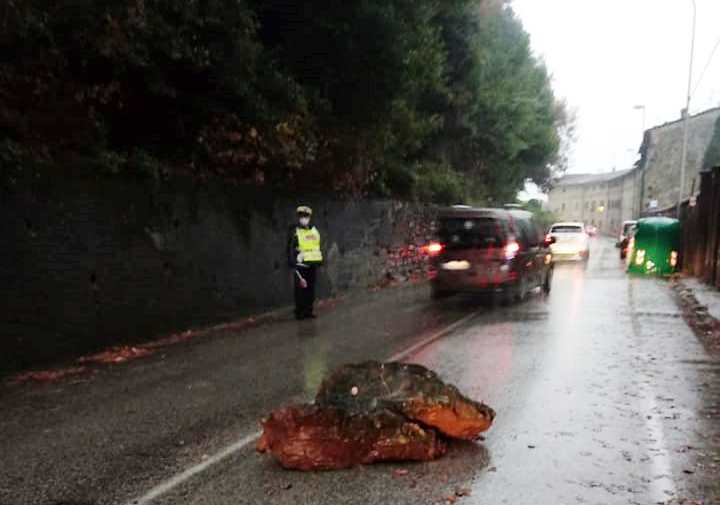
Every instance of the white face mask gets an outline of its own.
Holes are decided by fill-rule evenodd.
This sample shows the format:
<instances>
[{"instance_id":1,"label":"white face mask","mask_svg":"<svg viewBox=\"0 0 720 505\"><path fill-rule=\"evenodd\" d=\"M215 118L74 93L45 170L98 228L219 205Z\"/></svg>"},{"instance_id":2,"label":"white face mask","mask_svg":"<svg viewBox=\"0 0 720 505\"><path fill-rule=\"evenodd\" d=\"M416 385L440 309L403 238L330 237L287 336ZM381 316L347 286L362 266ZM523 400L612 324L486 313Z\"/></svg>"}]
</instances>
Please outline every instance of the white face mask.
<instances>
[{"instance_id":1,"label":"white face mask","mask_svg":"<svg viewBox=\"0 0 720 505\"><path fill-rule=\"evenodd\" d=\"M308 226L310 222L310 218L308 217L300 217L299 220L300 225L303 226Z\"/></svg>"}]
</instances>

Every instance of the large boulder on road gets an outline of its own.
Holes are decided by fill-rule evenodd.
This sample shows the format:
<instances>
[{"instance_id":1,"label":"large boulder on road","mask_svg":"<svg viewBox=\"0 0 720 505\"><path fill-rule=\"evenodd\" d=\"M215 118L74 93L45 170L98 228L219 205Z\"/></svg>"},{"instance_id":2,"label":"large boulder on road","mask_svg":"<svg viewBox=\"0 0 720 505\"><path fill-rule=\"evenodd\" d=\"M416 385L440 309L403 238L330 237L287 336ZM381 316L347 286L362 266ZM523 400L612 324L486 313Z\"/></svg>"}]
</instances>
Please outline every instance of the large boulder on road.
<instances>
[{"instance_id":1,"label":"large boulder on road","mask_svg":"<svg viewBox=\"0 0 720 505\"><path fill-rule=\"evenodd\" d=\"M435 459L446 452L446 444L434 430L426 429L391 412L382 410L371 413L349 413L340 409L310 405L302 405L283 408L275 411L263 422L263 433L256 446L258 452L270 452L284 468L307 471L349 468L356 465L385 461L423 461Z\"/></svg>"},{"instance_id":2,"label":"large boulder on road","mask_svg":"<svg viewBox=\"0 0 720 505\"><path fill-rule=\"evenodd\" d=\"M432 371L420 365L395 362L384 363L370 362L342 366L325 379L321 385L315 400L315 405L336 407L354 413L366 413L381 409L387 409L405 416L409 419L437 429L448 437L470 440L476 439L491 426L496 413L489 406L466 397L454 386L445 383Z\"/></svg>"},{"instance_id":3,"label":"large boulder on road","mask_svg":"<svg viewBox=\"0 0 720 505\"><path fill-rule=\"evenodd\" d=\"M490 427L496 413L484 403L477 402L462 395L455 386L444 383L435 373L420 365L397 363L366 362L341 367L328 376L320 386L314 404L285 407L272 412L270 416L262 421L263 433L256 446L259 452L272 454L284 468L302 470L323 470L348 468L356 465L385 461L423 461L435 459L446 452L445 437L474 440Z\"/></svg>"}]
</instances>

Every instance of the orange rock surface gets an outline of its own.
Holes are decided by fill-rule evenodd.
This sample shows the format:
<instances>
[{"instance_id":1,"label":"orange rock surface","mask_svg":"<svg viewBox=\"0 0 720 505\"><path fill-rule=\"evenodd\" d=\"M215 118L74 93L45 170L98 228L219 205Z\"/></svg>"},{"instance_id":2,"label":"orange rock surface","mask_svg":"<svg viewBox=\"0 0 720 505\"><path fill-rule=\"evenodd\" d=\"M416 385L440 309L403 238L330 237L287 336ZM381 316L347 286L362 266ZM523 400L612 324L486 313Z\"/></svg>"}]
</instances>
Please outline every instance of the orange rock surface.
<instances>
[{"instance_id":1,"label":"orange rock surface","mask_svg":"<svg viewBox=\"0 0 720 505\"><path fill-rule=\"evenodd\" d=\"M383 461L422 461L435 459L446 452L446 444L434 430L425 429L388 411L381 411L370 414L348 414L339 409L309 405L299 405L280 409L272 413L269 418L263 421L263 433L256 446L257 451L271 453L284 468L309 471L347 468L360 464L366 464Z\"/></svg>"},{"instance_id":2,"label":"orange rock surface","mask_svg":"<svg viewBox=\"0 0 720 505\"><path fill-rule=\"evenodd\" d=\"M448 437L470 440L476 440L481 433L489 429L495 417L495 412L489 406L465 397L455 386L444 383L433 371L416 364L367 362L340 367L324 380L320 387L315 403L319 405L341 408L351 412L367 412L377 408L384 408L403 415L412 420L437 429Z\"/></svg>"},{"instance_id":3,"label":"orange rock surface","mask_svg":"<svg viewBox=\"0 0 720 505\"><path fill-rule=\"evenodd\" d=\"M496 413L483 403L472 400L461 394L455 386L444 383L435 373L422 366L413 364L368 362L340 367L324 380L320 387L314 404L287 407L276 410L266 419L262 421L263 433L256 446L259 452L272 454L284 468L310 471L348 468L356 465L385 461L422 461L435 459L446 452L445 437L474 440L490 427Z\"/></svg>"}]
</instances>

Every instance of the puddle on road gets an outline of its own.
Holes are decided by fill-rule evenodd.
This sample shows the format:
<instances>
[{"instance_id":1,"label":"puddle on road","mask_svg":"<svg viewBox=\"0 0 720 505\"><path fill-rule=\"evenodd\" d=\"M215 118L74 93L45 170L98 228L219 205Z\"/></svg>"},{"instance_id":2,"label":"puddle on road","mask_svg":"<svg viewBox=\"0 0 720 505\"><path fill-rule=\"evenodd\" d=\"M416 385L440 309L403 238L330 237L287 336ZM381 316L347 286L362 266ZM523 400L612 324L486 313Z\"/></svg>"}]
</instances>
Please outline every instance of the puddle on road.
<instances>
[{"instance_id":1,"label":"puddle on road","mask_svg":"<svg viewBox=\"0 0 720 505\"><path fill-rule=\"evenodd\" d=\"M327 472L290 472L282 469L275 462L268 459L261 464L253 466L248 481L257 483L253 490L249 490L247 498L261 492L267 501L275 504L308 503L348 503L347 497L363 497L363 503L417 504L422 503L448 503L448 497L453 501L470 492L468 485L480 473L493 470L490 466L491 459L488 449L482 444L457 440L451 440L447 455L437 460L419 463L384 463L356 467L347 470ZM254 496L260 504L262 497ZM196 494L203 493L201 488Z\"/></svg>"},{"instance_id":2,"label":"puddle on road","mask_svg":"<svg viewBox=\"0 0 720 505\"><path fill-rule=\"evenodd\" d=\"M708 366L712 369L716 368L720 369L720 360L678 360L678 363L693 365Z\"/></svg>"},{"instance_id":3,"label":"puddle on road","mask_svg":"<svg viewBox=\"0 0 720 505\"><path fill-rule=\"evenodd\" d=\"M643 311L635 311L633 312L627 312L628 315L636 317L668 318L675 319L681 318L682 314L679 312L665 312Z\"/></svg>"},{"instance_id":4,"label":"puddle on road","mask_svg":"<svg viewBox=\"0 0 720 505\"><path fill-rule=\"evenodd\" d=\"M514 310L511 311L505 311L498 314L497 320L505 323L510 322L522 322L543 321L549 318L549 312L529 312Z\"/></svg>"}]
</instances>

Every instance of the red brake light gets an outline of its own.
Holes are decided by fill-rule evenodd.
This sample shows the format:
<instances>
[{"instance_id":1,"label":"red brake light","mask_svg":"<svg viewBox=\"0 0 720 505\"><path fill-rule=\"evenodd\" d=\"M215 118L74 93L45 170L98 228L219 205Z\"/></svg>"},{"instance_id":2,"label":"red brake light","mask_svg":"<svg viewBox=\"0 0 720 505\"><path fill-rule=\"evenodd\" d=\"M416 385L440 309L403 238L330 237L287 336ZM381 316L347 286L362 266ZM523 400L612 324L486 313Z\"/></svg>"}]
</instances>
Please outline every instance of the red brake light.
<instances>
[{"instance_id":1,"label":"red brake light","mask_svg":"<svg viewBox=\"0 0 720 505\"><path fill-rule=\"evenodd\" d=\"M546 246L551 244L552 242L552 235L548 233L546 235L544 239L544 243Z\"/></svg>"},{"instance_id":2,"label":"red brake light","mask_svg":"<svg viewBox=\"0 0 720 505\"><path fill-rule=\"evenodd\" d=\"M505 254L505 258L508 260L512 259L516 256L520 249L520 246L517 241L511 240L513 241L508 242L504 250Z\"/></svg>"},{"instance_id":3,"label":"red brake light","mask_svg":"<svg viewBox=\"0 0 720 505\"><path fill-rule=\"evenodd\" d=\"M427 250L429 254L435 256L441 253L444 248L444 245L437 242L433 242L427 246Z\"/></svg>"}]
</instances>

